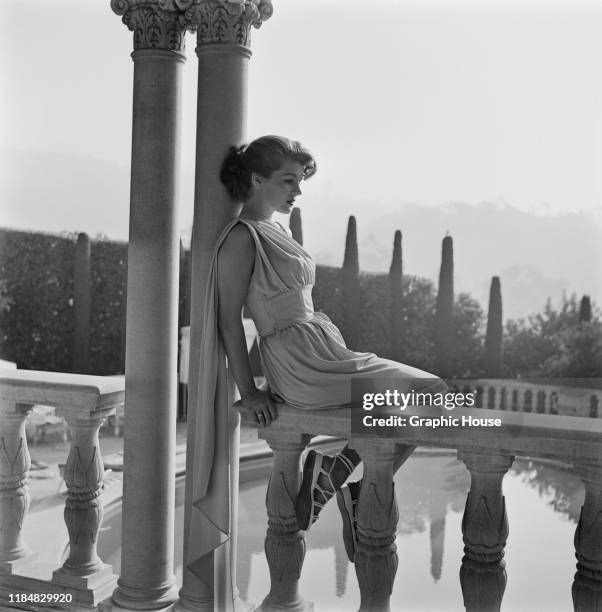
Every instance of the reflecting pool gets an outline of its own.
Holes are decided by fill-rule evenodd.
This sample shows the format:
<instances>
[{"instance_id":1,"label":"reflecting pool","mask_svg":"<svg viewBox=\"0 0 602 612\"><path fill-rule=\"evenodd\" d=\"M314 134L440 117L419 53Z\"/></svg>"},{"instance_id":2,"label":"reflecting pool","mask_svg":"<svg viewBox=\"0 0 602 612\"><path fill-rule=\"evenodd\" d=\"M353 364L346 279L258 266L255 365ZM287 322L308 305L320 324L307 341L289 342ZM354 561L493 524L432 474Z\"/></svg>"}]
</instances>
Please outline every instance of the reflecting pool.
<instances>
[{"instance_id":1,"label":"reflecting pool","mask_svg":"<svg viewBox=\"0 0 602 612\"><path fill-rule=\"evenodd\" d=\"M575 570L573 537L584 495L582 483L570 468L518 458L504 480L504 492L510 529L506 555L507 584L501 609L507 612L543 611L564 612L572 610L571 587ZM394 477L400 517L397 538L399 564L391 605L394 611L464 611L459 575L463 548L461 530L462 515L470 478L465 466L450 453L417 452ZM313 601L315 612L349 611L358 609L360 597L353 565L347 559L343 545L337 504L333 501L323 511L319 520L307 534L307 548L300 588L305 599ZM268 478L263 475L240 487L237 582L242 598L259 605L269 590L269 573L263 548L266 525L265 496ZM118 571L120 563L120 514L109 512L102 529L98 553ZM183 485L178 489L177 526L183 523ZM176 559L180 561L182 553L181 529L176 528ZM181 567L176 567L176 574L181 581Z\"/></svg>"}]
</instances>

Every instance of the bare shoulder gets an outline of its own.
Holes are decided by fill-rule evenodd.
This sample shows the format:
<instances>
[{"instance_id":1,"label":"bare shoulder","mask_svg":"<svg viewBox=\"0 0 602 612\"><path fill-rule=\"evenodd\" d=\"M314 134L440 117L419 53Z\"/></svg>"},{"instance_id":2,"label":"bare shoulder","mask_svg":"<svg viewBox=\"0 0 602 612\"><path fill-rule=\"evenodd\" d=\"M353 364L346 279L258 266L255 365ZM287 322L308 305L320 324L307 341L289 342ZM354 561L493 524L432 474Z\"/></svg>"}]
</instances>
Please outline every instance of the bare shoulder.
<instances>
[{"instance_id":1,"label":"bare shoulder","mask_svg":"<svg viewBox=\"0 0 602 612\"><path fill-rule=\"evenodd\" d=\"M228 233L221 246L218 253L218 263L225 267L226 270L232 271L236 270L241 274L247 274L252 267L255 254L255 245L254 240L248 227L243 223L237 223Z\"/></svg>"},{"instance_id":2,"label":"bare shoulder","mask_svg":"<svg viewBox=\"0 0 602 612\"><path fill-rule=\"evenodd\" d=\"M253 254L255 250L254 240L248 227L243 223L237 223L228 233L228 234L224 240L220 249L220 254L230 255L235 254L239 256L244 256Z\"/></svg>"}]
</instances>

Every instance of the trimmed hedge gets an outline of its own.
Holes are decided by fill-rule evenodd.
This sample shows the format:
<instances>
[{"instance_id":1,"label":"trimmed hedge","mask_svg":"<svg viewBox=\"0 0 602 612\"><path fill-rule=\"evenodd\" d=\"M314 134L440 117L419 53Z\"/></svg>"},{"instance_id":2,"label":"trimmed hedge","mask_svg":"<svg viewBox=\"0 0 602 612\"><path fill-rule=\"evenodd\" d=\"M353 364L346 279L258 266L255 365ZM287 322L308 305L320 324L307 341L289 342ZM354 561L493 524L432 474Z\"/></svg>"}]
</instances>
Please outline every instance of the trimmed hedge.
<instances>
[{"instance_id":1,"label":"trimmed hedge","mask_svg":"<svg viewBox=\"0 0 602 612\"><path fill-rule=\"evenodd\" d=\"M127 253L127 242L92 241L91 252L92 301L90 352L91 372L101 375L124 373L125 322Z\"/></svg>"},{"instance_id":2,"label":"trimmed hedge","mask_svg":"<svg viewBox=\"0 0 602 612\"><path fill-rule=\"evenodd\" d=\"M17 363L19 368L55 371L70 371L72 364L72 352L74 328L73 311L73 272L76 234L60 236L46 234L7 230L0 230L0 280L3 286L3 292L9 303L0 313L0 357Z\"/></svg>"},{"instance_id":3,"label":"trimmed hedge","mask_svg":"<svg viewBox=\"0 0 602 612\"><path fill-rule=\"evenodd\" d=\"M73 282L77 234L54 235L12 230L0 230L0 281L7 306L0 310L0 357L15 362L19 368L71 372L74 334L74 289ZM91 372L102 375L123 372L122 344L127 243L95 239L91 244L92 292L92 307L90 348Z\"/></svg>"}]
</instances>

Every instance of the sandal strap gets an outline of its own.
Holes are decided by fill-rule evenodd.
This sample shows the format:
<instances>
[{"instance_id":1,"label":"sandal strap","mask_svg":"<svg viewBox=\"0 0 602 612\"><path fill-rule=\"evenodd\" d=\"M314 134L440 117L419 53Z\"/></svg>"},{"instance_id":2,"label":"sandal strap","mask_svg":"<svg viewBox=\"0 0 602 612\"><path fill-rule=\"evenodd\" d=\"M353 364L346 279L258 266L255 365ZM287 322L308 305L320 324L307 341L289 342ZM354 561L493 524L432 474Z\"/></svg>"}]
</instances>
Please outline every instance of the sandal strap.
<instances>
[{"instance_id":1,"label":"sandal strap","mask_svg":"<svg viewBox=\"0 0 602 612\"><path fill-rule=\"evenodd\" d=\"M335 461L341 461L344 465L348 471L349 475L354 471L356 466L355 466L347 456L341 453L339 453L339 454L335 456Z\"/></svg>"}]
</instances>

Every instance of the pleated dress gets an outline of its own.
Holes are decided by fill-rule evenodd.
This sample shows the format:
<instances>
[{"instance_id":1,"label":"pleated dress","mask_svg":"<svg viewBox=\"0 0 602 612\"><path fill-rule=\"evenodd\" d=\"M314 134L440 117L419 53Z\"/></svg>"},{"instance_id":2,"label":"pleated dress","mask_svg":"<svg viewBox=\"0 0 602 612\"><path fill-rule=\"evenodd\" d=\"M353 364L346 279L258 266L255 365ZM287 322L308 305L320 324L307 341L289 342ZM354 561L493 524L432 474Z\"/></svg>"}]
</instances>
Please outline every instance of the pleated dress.
<instances>
[{"instance_id":1,"label":"pleated dress","mask_svg":"<svg viewBox=\"0 0 602 612\"><path fill-rule=\"evenodd\" d=\"M435 376L419 369L387 359L381 358L370 352L356 352L347 348L340 332L325 313L313 311L312 290L315 280L315 264L310 254L292 238L289 231L277 222L249 217L241 217L254 239L256 250L255 262L246 302L259 334L259 347L264 373L272 391L283 398L286 403L297 408L311 410L351 406L351 377L394 379L405 379L415 387L416 379L424 379L424 387L432 387L437 382Z\"/></svg>"},{"instance_id":2,"label":"pleated dress","mask_svg":"<svg viewBox=\"0 0 602 612\"><path fill-rule=\"evenodd\" d=\"M264 373L271 390L288 404L301 410L315 410L351 406L351 378L358 377L387 381L395 378L398 391L410 391L410 385L417 391L441 392L447 387L433 375L419 369L365 352L356 352L347 348L340 332L327 315L314 311L311 292L315 281L315 264L309 253L291 237L290 231L277 222L247 215L239 217L228 223L218 239L211 262L207 288L200 357L200 371L193 405L195 413L189 413L188 426L195 428L194 465L204 467L196 470L192 483L192 509L185 533L185 566L193 572L203 565L203 557L228 540L230 529L230 476L228 434L232 421L227 418L232 399L228 392L225 351L217 327L218 314L217 255L226 237L236 224L245 223L255 243L255 259L246 302L259 335L259 349ZM408 389L400 388L399 379L408 380ZM416 388L416 379L424 379L424 385Z\"/></svg>"}]
</instances>

